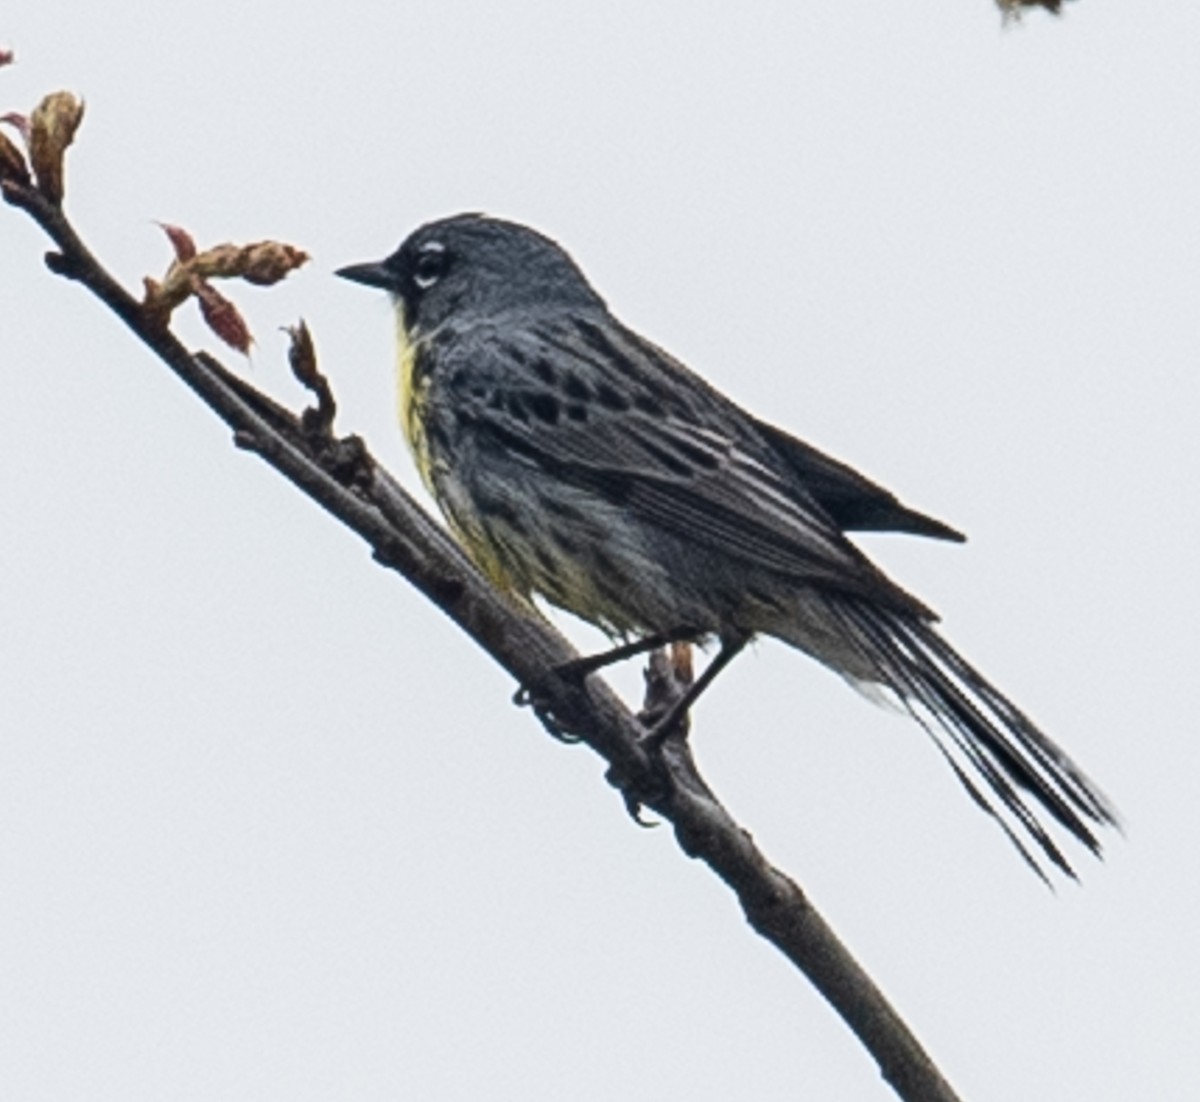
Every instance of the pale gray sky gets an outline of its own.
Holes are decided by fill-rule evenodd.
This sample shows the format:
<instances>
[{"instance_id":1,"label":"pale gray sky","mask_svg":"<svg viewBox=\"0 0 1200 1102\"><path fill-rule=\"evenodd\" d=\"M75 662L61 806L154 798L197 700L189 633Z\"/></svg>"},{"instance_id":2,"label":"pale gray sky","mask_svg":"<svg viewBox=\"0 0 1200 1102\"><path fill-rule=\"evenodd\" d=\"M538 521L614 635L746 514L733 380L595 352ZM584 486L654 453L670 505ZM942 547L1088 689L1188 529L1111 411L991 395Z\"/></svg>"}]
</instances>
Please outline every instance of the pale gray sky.
<instances>
[{"instance_id":1,"label":"pale gray sky","mask_svg":"<svg viewBox=\"0 0 1200 1102\"><path fill-rule=\"evenodd\" d=\"M970 533L965 548L880 536L859 543L943 614L947 635L1081 759L1126 814L1129 836L1052 896L965 797L915 725L869 705L810 661L771 642L740 659L699 708L694 737L702 769L771 857L799 878L968 1099L1190 1100L1200 1096L1195 678L1200 597L1196 580L1200 297L1200 14L1195 5L1080 2L1006 33L986 0L840 5L665 3L62 4L9 0L0 33L20 63L0 73L0 114L64 86L86 97L88 112L68 169L68 208L89 241L128 284L164 269L169 251L153 219L181 222L203 243L280 236L312 251L312 265L280 289L237 291L260 340L248 374L291 401L277 326L308 318L351 429L415 485L395 426L387 302L330 277L335 266L384 255L418 222L468 208L521 219L562 240L619 314L741 401ZM100 307L40 266L45 240L19 213L0 209L0 287L6 420L0 456L0 1095L41 1100L597 1099L888 1099L872 1064L817 995L746 928L729 894L660 831L635 829L589 751L556 745L508 701L511 683L412 590L372 564L364 548L251 456ZM180 332L213 347L191 315Z\"/></svg>"}]
</instances>

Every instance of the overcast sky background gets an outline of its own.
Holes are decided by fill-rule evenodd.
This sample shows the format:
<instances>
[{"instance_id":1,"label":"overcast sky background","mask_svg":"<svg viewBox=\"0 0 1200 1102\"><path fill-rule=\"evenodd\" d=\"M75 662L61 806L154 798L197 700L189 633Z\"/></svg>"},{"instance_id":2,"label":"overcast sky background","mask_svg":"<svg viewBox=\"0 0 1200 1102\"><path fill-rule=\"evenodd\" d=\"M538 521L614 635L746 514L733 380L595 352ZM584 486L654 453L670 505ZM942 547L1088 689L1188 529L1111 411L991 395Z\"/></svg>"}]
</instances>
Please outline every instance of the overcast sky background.
<instances>
[{"instance_id":1,"label":"overcast sky background","mask_svg":"<svg viewBox=\"0 0 1200 1102\"><path fill-rule=\"evenodd\" d=\"M736 662L699 708L693 733L701 766L730 809L801 883L899 1008L965 1099L1191 1100L1200 1097L1196 704L1200 310L1200 8L1079 1L1005 33L987 0L743 5L696 3L61 4L16 0L4 6L0 35L19 63L0 72L0 114L64 86L87 98L87 115L68 167L68 209L87 240L130 287L169 261L155 218L184 224L202 244L279 237L311 250L312 264L281 288L235 290L257 333L249 378L293 403L278 326L306 317L343 408L341 421L415 486L393 417L390 311L384 298L330 277L340 264L382 257L421 221L471 208L530 222L564 242L620 315L740 400L970 534L965 548L884 535L858 541L895 577L942 612L949 637L1088 767L1128 819L1102 864L1077 855L1083 883L1047 892L964 795L918 727L870 705L813 662L770 641ZM589 750L557 745L509 701L512 683L413 590L372 563L364 547L252 456L101 307L42 268L43 236L19 212L0 210L0 357L6 408L0 461L0 1095L41 1100L595 1099L889 1099L874 1066L814 990L746 927L730 894L659 831L634 827ZM180 334L217 351L189 310Z\"/></svg>"}]
</instances>

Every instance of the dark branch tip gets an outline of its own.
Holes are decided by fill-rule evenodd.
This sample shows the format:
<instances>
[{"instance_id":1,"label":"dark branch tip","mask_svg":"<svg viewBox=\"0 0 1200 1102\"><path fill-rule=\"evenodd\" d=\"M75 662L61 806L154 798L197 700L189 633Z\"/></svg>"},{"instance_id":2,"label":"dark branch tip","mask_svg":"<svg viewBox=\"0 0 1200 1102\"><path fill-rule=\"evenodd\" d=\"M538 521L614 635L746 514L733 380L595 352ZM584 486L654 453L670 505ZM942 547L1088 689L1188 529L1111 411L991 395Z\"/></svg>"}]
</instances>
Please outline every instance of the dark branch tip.
<instances>
[{"instance_id":1,"label":"dark branch tip","mask_svg":"<svg viewBox=\"0 0 1200 1102\"><path fill-rule=\"evenodd\" d=\"M76 260L56 250L49 250L44 255L44 262L48 270L57 275L70 279L77 279L80 275L79 265Z\"/></svg>"}]
</instances>

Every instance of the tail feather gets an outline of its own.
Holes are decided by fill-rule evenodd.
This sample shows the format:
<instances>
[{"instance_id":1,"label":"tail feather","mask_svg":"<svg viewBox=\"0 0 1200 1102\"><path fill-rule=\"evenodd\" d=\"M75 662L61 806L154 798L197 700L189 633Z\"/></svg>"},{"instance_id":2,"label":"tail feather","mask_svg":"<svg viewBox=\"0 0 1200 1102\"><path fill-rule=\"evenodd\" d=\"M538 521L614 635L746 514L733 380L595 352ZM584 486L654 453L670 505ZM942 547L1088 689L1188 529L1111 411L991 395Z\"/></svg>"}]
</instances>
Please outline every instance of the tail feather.
<instances>
[{"instance_id":1,"label":"tail feather","mask_svg":"<svg viewBox=\"0 0 1200 1102\"><path fill-rule=\"evenodd\" d=\"M1021 798L1008 777L1020 780L1026 788L1035 783L1019 761L1001 741L984 736L966 721L972 716L969 702L956 700L953 684L940 683L921 668L920 660L912 652L906 653L882 624L860 625L869 631L885 661L879 667L889 675L889 683L911 715L930 736L972 798L997 821L1023 857L1044 880L1046 875L1013 828L1009 816L1036 842L1044 854L1067 875L1075 874L1054 840ZM983 778L1004 809L998 810L976 785L964 765ZM1044 794L1034 787L1040 798Z\"/></svg>"},{"instance_id":2,"label":"tail feather","mask_svg":"<svg viewBox=\"0 0 1200 1102\"><path fill-rule=\"evenodd\" d=\"M1046 860L1073 878L1075 873L1053 837L1026 802L1021 792L1030 793L1060 825L1098 856L1101 846L1090 824L1117 825L1117 816L1111 804L1071 758L937 634L932 624L855 601L839 601L835 610L856 650L874 672L873 680L890 690L931 737L973 800L997 820L1025 860L1044 879L1048 878L1022 837L1033 842Z\"/></svg>"},{"instance_id":3,"label":"tail feather","mask_svg":"<svg viewBox=\"0 0 1200 1102\"><path fill-rule=\"evenodd\" d=\"M1119 826L1119 817L1114 806L1071 758L1039 729L1026 715L981 676L930 628L925 628L932 643L946 663L1020 739L1030 754L1055 781L1065 797L1091 819L1102 824Z\"/></svg>"},{"instance_id":4,"label":"tail feather","mask_svg":"<svg viewBox=\"0 0 1200 1102\"><path fill-rule=\"evenodd\" d=\"M999 813L947 748L934 737L934 742L958 780L979 808L995 820L1030 869L1051 889L1054 885L1034 855L1003 815ZM1052 845L1053 853L1051 857L1055 864L1069 876L1075 879L1075 874L1056 847ZM918 720L927 731L927 725L918 715Z\"/></svg>"}]
</instances>

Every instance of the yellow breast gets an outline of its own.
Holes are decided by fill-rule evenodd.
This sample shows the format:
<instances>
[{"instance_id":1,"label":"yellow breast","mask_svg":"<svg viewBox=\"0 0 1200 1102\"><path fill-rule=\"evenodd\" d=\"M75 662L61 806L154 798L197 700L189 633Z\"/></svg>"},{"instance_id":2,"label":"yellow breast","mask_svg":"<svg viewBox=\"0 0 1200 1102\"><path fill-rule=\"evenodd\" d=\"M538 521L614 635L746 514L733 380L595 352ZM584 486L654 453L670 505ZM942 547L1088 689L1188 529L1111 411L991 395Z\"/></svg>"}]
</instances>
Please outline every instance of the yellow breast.
<instances>
[{"instance_id":1,"label":"yellow breast","mask_svg":"<svg viewBox=\"0 0 1200 1102\"><path fill-rule=\"evenodd\" d=\"M398 413L403 434L412 454L422 481L433 492L431 481L431 461L424 425L424 403L426 398L427 380L417 370L420 341L411 339L406 322L403 304L397 302L397 360L398 382Z\"/></svg>"},{"instance_id":2,"label":"yellow breast","mask_svg":"<svg viewBox=\"0 0 1200 1102\"><path fill-rule=\"evenodd\" d=\"M398 411L401 428L423 482L441 509L451 529L466 552L497 588L530 609L528 584L517 579L505 563L477 517L469 511L464 514L461 501L457 510L444 500L434 480L425 422L430 381L427 371L421 371L420 359L424 342L419 336L414 340L407 327L402 303L397 302L397 343Z\"/></svg>"}]
</instances>

